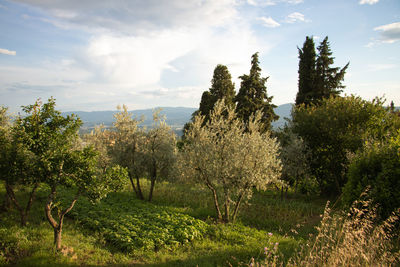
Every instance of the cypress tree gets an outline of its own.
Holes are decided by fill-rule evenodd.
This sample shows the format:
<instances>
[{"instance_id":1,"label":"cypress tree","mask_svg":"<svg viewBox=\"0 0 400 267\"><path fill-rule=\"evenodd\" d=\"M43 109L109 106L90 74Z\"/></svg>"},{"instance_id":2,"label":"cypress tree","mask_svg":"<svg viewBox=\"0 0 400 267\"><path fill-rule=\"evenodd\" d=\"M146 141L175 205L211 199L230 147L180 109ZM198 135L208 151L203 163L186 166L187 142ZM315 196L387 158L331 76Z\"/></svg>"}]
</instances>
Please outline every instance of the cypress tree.
<instances>
[{"instance_id":1,"label":"cypress tree","mask_svg":"<svg viewBox=\"0 0 400 267\"><path fill-rule=\"evenodd\" d=\"M210 120L210 111L212 111L216 102L224 97L225 101L225 104L230 107L233 108L235 104L234 102L235 92L235 87L228 69L226 66L219 64L214 69L213 77L211 81L211 87L208 91L204 91L202 95L200 104L198 109L192 114L191 121L187 122L184 126L183 131L184 134L183 138L185 138L186 133L191 129L193 120L199 113L205 117L203 124Z\"/></svg>"},{"instance_id":2,"label":"cypress tree","mask_svg":"<svg viewBox=\"0 0 400 267\"><path fill-rule=\"evenodd\" d=\"M298 92L296 96L296 105L299 105L303 103L307 105L313 102L313 91L315 86L314 81L315 83L316 71L316 54L314 41L312 35L311 37L307 36L302 49L298 48L299 56L299 68L298 72L299 76L298 85Z\"/></svg>"},{"instance_id":3,"label":"cypress tree","mask_svg":"<svg viewBox=\"0 0 400 267\"><path fill-rule=\"evenodd\" d=\"M199 108L200 113L205 116L205 123L209 120L210 111L212 111L216 102L224 97L225 101L225 104L231 108L235 107L234 106L234 102L235 92L234 84L232 81L231 75L228 70L226 66L219 64L214 70L213 77L211 81L211 88L207 91L203 92Z\"/></svg>"},{"instance_id":4,"label":"cypress tree","mask_svg":"<svg viewBox=\"0 0 400 267\"><path fill-rule=\"evenodd\" d=\"M308 105L312 103L315 104L319 103L324 98L328 98L331 96L338 96L342 91L345 86L342 85L342 81L344 80L344 76L349 64L348 62L343 68L335 67L330 67L334 62L334 57L332 57L332 53L328 39L328 37L325 37L318 47L318 55L316 55L314 42L312 37L307 36L302 49L298 48L299 54L299 71L298 92L296 98L296 105L304 104Z\"/></svg>"},{"instance_id":5,"label":"cypress tree","mask_svg":"<svg viewBox=\"0 0 400 267\"><path fill-rule=\"evenodd\" d=\"M343 68L335 67L330 67L334 62L334 58L331 51L329 42L326 36L319 46L318 49L319 54L316 63L316 79L315 83L317 92L316 97L319 101L323 98L328 98L333 95L334 96L338 96L342 91L345 86L341 85L344 78L345 73L350 63L347 63Z\"/></svg>"},{"instance_id":6,"label":"cypress tree","mask_svg":"<svg viewBox=\"0 0 400 267\"><path fill-rule=\"evenodd\" d=\"M261 69L259 65L258 54L259 53L255 53L252 57L250 73L249 75L243 75L239 77L242 80L240 89L235 99L236 104L237 102L236 110L238 117L242 119L247 124L250 116L259 110L262 112L262 117L261 121L264 125L263 130L267 130L271 128L271 122L279 118L274 111L275 105L271 103L273 97L268 97L267 92L267 88L265 84L269 77L261 78Z\"/></svg>"}]
</instances>

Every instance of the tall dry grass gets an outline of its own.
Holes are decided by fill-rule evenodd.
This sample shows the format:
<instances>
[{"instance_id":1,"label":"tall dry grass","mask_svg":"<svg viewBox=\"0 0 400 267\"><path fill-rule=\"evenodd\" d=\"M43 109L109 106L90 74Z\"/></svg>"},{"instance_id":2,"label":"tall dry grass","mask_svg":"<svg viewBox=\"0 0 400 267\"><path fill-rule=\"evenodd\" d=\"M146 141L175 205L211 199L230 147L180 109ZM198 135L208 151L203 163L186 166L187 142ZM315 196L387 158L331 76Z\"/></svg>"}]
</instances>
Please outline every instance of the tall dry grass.
<instances>
[{"instance_id":1,"label":"tall dry grass","mask_svg":"<svg viewBox=\"0 0 400 267\"><path fill-rule=\"evenodd\" d=\"M372 206L370 201L359 201L354 203L348 213L333 213L329 206L329 201L327 204L320 224L317 228L318 232L315 237L310 237L309 241L292 257L285 263L277 252L272 254L266 249L266 259L262 262L256 262L252 259L248 266L304 266L308 267L315 266L327 266L331 267L340 266L400 266L399 239L398 233L399 229L399 220L400 208L383 222L379 222L377 215L376 207Z\"/></svg>"}]
</instances>

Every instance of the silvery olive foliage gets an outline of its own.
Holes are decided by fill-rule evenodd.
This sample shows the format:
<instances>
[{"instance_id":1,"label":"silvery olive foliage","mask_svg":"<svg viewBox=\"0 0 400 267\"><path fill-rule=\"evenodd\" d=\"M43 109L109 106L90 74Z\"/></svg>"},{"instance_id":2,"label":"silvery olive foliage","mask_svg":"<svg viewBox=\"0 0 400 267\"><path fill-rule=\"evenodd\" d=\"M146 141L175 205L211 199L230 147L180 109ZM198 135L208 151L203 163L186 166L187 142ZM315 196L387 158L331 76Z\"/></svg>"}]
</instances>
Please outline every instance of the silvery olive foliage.
<instances>
[{"instance_id":1,"label":"silvery olive foliage","mask_svg":"<svg viewBox=\"0 0 400 267\"><path fill-rule=\"evenodd\" d=\"M279 145L276 139L271 137L269 131L261 133L261 113L258 112L250 118L248 125L244 125L243 121L238 119L234 109L224 106L224 100L217 102L210 116L210 120L202 127L204 116L199 115L194 118L193 126L187 134L187 140L179 156L178 165L183 179L197 182L206 186L212 193L216 210L217 220L226 222L235 221L241 203L251 198L254 188L261 190L266 188L269 183L278 182L281 174L281 163L278 157L279 151Z\"/></svg>"},{"instance_id":2,"label":"silvery olive foliage","mask_svg":"<svg viewBox=\"0 0 400 267\"><path fill-rule=\"evenodd\" d=\"M175 135L170 126L167 125L164 118L160 115L160 110L155 110L153 116L153 124L152 128L148 130L139 126L142 120L133 118L131 113L128 112L127 105L122 107L118 107L119 111L115 116L115 123L114 140L110 143L112 158L119 164L127 168L132 187L139 199L144 199L141 185L140 178L148 178L151 183L148 199L150 202L152 200L153 192L156 181L165 178L169 178L172 173L174 166L176 150L176 140Z\"/></svg>"}]
</instances>

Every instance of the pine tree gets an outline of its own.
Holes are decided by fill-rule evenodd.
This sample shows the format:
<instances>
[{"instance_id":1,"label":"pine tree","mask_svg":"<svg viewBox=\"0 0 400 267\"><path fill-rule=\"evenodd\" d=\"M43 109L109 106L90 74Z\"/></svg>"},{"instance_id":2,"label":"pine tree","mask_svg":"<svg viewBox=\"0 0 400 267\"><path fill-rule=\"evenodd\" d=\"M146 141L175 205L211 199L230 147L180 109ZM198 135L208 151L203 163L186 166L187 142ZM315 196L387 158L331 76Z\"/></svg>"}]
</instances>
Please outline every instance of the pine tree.
<instances>
[{"instance_id":1,"label":"pine tree","mask_svg":"<svg viewBox=\"0 0 400 267\"><path fill-rule=\"evenodd\" d=\"M299 68L298 72L299 76L298 85L298 92L296 98L296 105L299 105L303 103L307 105L313 102L313 93L314 85L316 74L316 54L314 41L312 35L311 37L307 36L302 49L298 48L299 54Z\"/></svg>"},{"instance_id":2,"label":"pine tree","mask_svg":"<svg viewBox=\"0 0 400 267\"><path fill-rule=\"evenodd\" d=\"M239 77L242 80L240 89L235 99L236 103L237 103L236 110L238 117L242 119L246 123L248 123L250 116L254 114L256 111L261 110L262 112L262 116L261 121L264 125L263 130L267 130L271 128L271 122L280 118L275 114L274 109L276 106L271 103L273 97L268 97L267 93L267 89L265 84L269 77L261 78L261 69L259 65L258 54L259 53L255 53L252 57L250 73L249 75L243 75Z\"/></svg>"},{"instance_id":3,"label":"pine tree","mask_svg":"<svg viewBox=\"0 0 400 267\"><path fill-rule=\"evenodd\" d=\"M296 97L296 105L304 104L308 105L312 103L316 104L324 98L328 98L331 96L338 96L342 91L345 86L342 85L342 81L344 80L344 76L349 64L348 62L343 68L335 67L330 67L334 62L334 57L332 57L332 53L328 39L328 37L325 37L318 47L318 55L316 55L314 42L312 37L307 36L302 49L298 48L299 52L299 80L298 84L299 90Z\"/></svg>"},{"instance_id":4,"label":"pine tree","mask_svg":"<svg viewBox=\"0 0 400 267\"><path fill-rule=\"evenodd\" d=\"M330 67L334 62L334 58L331 51L329 42L327 37L325 37L318 47L318 57L316 63L316 78L315 82L316 90L316 99L320 100L323 98L328 98L333 95L334 96L338 96L342 91L341 89L345 87L342 83L346 71L350 63L347 63L343 68L335 67Z\"/></svg>"}]
</instances>

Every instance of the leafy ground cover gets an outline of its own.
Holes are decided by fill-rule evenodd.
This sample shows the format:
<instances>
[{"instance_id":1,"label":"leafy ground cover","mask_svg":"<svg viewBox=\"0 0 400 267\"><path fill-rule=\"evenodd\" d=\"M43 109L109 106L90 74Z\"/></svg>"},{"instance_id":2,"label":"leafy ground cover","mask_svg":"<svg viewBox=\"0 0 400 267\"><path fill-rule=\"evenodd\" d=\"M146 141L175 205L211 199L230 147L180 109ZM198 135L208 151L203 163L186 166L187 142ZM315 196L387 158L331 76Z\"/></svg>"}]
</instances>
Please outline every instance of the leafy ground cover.
<instances>
[{"instance_id":1,"label":"leafy ground cover","mask_svg":"<svg viewBox=\"0 0 400 267\"><path fill-rule=\"evenodd\" d=\"M102 233L106 240L122 251L143 250L158 250L162 248L173 250L180 246L196 239L200 239L207 231L209 225L200 220L179 212L172 208L158 206L138 200L134 199L130 192L112 194L100 203L94 205L88 201L83 201L71 212L71 216L79 221L84 226L92 230Z\"/></svg>"}]
</instances>

